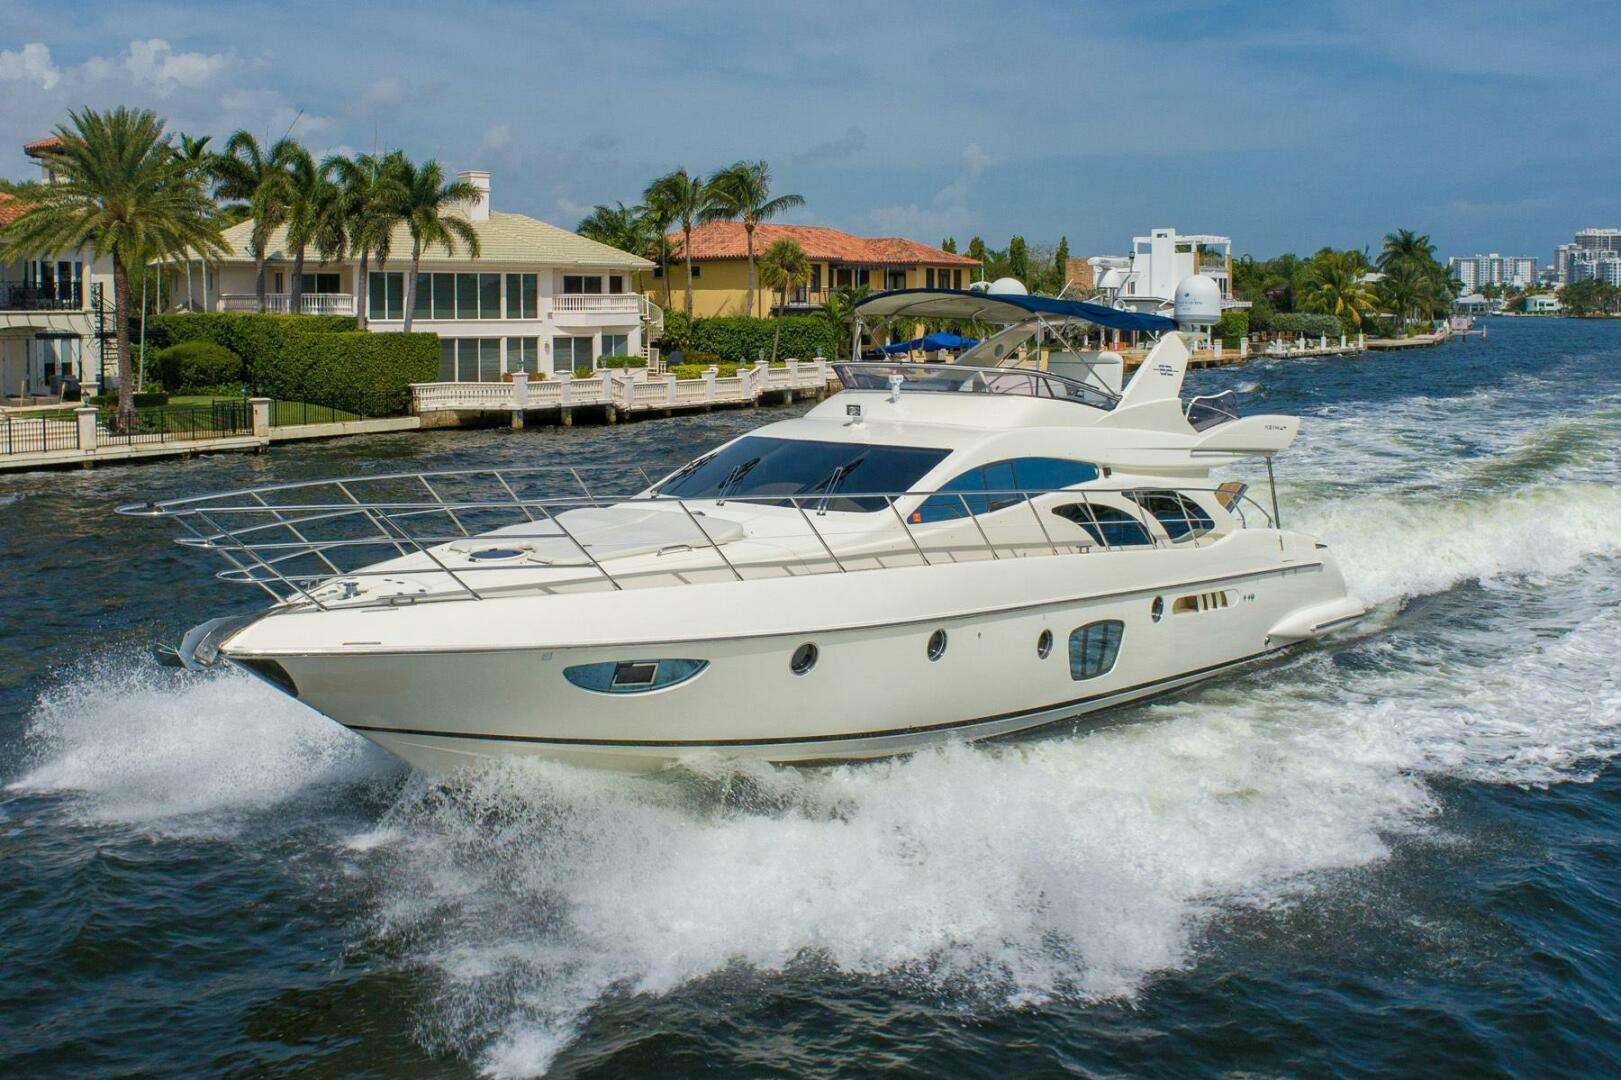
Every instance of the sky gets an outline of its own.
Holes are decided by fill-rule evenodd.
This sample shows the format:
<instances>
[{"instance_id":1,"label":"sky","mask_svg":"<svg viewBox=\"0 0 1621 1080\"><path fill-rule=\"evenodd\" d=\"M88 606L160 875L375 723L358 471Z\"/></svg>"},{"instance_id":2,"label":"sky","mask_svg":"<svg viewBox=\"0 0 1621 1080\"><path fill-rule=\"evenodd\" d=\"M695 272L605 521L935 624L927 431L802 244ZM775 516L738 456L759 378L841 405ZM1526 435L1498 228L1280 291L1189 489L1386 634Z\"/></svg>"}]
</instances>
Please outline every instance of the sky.
<instances>
[{"instance_id":1,"label":"sky","mask_svg":"<svg viewBox=\"0 0 1621 1080\"><path fill-rule=\"evenodd\" d=\"M1232 236L1235 253L1311 252L1324 245L1370 247L1397 226L1428 232L1443 254L1534 254L1541 263L1580 226L1621 224L1621 79L1614 62L1621 26L1617 0L1547 4L1477 0L1250 3L913 2L811 3L584 2L182 3L126 1L98 5L0 0L0 174L17 180L35 175L20 145L47 134L73 108L133 104L155 109L175 130L224 138L240 127L274 139L289 131L317 153L402 148L413 157L492 172L493 205L572 228L596 202L635 201L650 178L679 166L701 173L743 158L770 162L778 191L803 193L808 205L782 220L931 242L980 234L995 248L1016 232L1035 244L1067 237L1073 255L1120 253L1151 226Z\"/></svg>"}]
</instances>

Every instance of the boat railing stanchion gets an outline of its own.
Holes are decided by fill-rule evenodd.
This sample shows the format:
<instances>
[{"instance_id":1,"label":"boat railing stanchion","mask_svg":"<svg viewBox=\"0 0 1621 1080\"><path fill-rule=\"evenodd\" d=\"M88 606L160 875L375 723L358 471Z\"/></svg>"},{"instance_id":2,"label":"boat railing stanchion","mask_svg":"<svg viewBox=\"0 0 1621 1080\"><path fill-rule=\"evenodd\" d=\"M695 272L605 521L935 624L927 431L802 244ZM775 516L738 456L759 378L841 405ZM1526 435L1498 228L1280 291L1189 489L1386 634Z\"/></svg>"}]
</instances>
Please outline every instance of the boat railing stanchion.
<instances>
[{"instance_id":1,"label":"boat railing stanchion","mask_svg":"<svg viewBox=\"0 0 1621 1080\"><path fill-rule=\"evenodd\" d=\"M677 498L676 501L681 507L692 523L704 537L726 566L732 573L737 581L742 581L745 579L722 550L720 546L697 519L687 504L685 498Z\"/></svg>"},{"instance_id":2,"label":"boat railing stanchion","mask_svg":"<svg viewBox=\"0 0 1621 1080\"><path fill-rule=\"evenodd\" d=\"M256 552L251 545L239 543L238 548L273 577L309 601L322 611L329 609L301 586L285 576ZM233 534L224 528L207 513L199 508L196 512L207 524L222 536L230 538Z\"/></svg>"},{"instance_id":3,"label":"boat railing stanchion","mask_svg":"<svg viewBox=\"0 0 1621 1080\"><path fill-rule=\"evenodd\" d=\"M576 468L570 466L568 470L572 475L593 507L599 506L598 501Z\"/></svg>"},{"instance_id":4,"label":"boat railing stanchion","mask_svg":"<svg viewBox=\"0 0 1621 1080\"><path fill-rule=\"evenodd\" d=\"M840 573L847 572L845 567L828 542L805 511L798 497L790 497L791 502L811 531L816 537Z\"/></svg>"},{"instance_id":5,"label":"boat railing stanchion","mask_svg":"<svg viewBox=\"0 0 1621 1080\"><path fill-rule=\"evenodd\" d=\"M476 600L484 599L475 589L439 559L431 549L425 546L379 505L374 507L381 520L394 529L398 535L424 555L441 571Z\"/></svg>"},{"instance_id":6,"label":"boat railing stanchion","mask_svg":"<svg viewBox=\"0 0 1621 1080\"><path fill-rule=\"evenodd\" d=\"M928 566L932 564L916 538L905 518L899 513L896 503L899 496L887 496L886 498L890 509L902 527L903 532L911 543L924 566Z\"/></svg>"},{"instance_id":7,"label":"boat railing stanchion","mask_svg":"<svg viewBox=\"0 0 1621 1080\"><path fill-rule=\"evenodd\" d=\"M1024 499L1030 508L1034 519L1044 539L1050 548L1053 555L1059 555L1059 549L1046 528L1039 512L1035 506L1035 497L1027 493Z\"/></svg>"},{"instance_id":8,"label":"boat railing stanchion","mask_svg":"<svg viewBox=\"0 0 1621 1080\"><path fill-rule=\"evenodd\" d=\"M342 571L326 554L323 548L303 535L293 522L286 519L280 511L266 502L258 492L250 492L256 502L270 512L274 520L285 527L294 539L308 546L313 553L336 575L341 575Z\"/></svg>"},{"instance_id":9,"label":"boat railing stanchion","mask_svg":"<svg viewBox=\"0 0 1621 1080\"><path fill-rule=\"evenodd\" d=\"M521 501L514 490L499 470L491 470L493 475L515 504L524 514L529 522L533 523L537 520L525 503Z\"/></svg>"},{"instance_id":10,"label":"boat railing stanchion","mask_svg":"<svg viewBox=\"0 0 1621 1080\"><path fill-rule=\"evenodd\" d=\"M644 468L639 465L633 466L641 476L644 482L644 486L650 490L653 486L653 481Z\"/></svg>"},{"instance_id":11,"label":"boat railing stanchion","mask_svg":"<svg viewBox=\"0 0 1621 1080\"><path fill-rule=\"evenodd\" d=\"M440 496L424 474L416 474L418 478L434 500L449 517L463 536L470 537L471 534L459 519L451 505Z\"/></svg>"},{"instance_id":12,"label":"boat railing stanchion","mask_svg":"<svg viewBox=\"0 0 1621 1080\"><path fill-rule=\"evenodd\" d=\"M277 602L283 602L286 598L279 594L263 580L254 575L251 567L239 559L228 549L210 543L207 536L188 521L189 514L169 515L181 523L182 527L220 553L222 557L243 573L247 580L259 585ZM193 507L193 512L202 513Z\"/></svg>"},{"instance_id":13,"label":"boat railing stanchion","mask_svg":"<svg viewBox=\"0 0 1621 1080\"><path fill-rule=\"evenodd\" d=\"M617 591L622 591L623 587L617 581L575 535L563 523L559 515L543 502L537 501L535 505L540 508L550 522L556 525L561 532L575 545L590 563L609 583Z\"/></svg>"},{"instance_id":14,"label":"boat railing stanchion","mask_svg":"<svg viewBox=\"0 0 1621 1080\"><path fill-rule=\"evenodd\" d=\"M1273 457L1270 453L1265 456L1272 507L1272 528L1281 530L1281 522L1273 463Z\"/></svg>"},{"instance_id":15,"label":"boat railing stanchion","mask_svg":"<svg viewBox=\"0 0 1621 1080\"><path fill-rule=\"evenodd\" d=\"M959 498L964 508L984 542L993 560L999 560L995 548L968 502L965 495L960 494Z\"/></svg>"},{"instance_id":16,"label":"boat railing stanchion","mask_svg":"<svg viewBox=\"0 0 1621 1080\"><path fill-rule=\"evenodd\" d=\"M344 481L340 480L334 482L339 490L378 531L380 536L395 547L397 553L403 556L408 554L406 547L398 541L378 519L372 507L362 503L347 486Z\"/></svg>"},{"instance_id":17,"label":"boat railing stanchion","mask_svg":"<svg viewBox=\"0 0 1621 1080\"><path fill-rule=\"evenodd\" d=\"M1136 507L1136 512L1144 532L1149 538L1152 546L1157 548L1162 546L1159 538L1155 536L1152 528L1149 524L1147 512L1139 500L1133 497L1130 489L1118 489L1125 501Z\"/></svg>"}]
</instances>

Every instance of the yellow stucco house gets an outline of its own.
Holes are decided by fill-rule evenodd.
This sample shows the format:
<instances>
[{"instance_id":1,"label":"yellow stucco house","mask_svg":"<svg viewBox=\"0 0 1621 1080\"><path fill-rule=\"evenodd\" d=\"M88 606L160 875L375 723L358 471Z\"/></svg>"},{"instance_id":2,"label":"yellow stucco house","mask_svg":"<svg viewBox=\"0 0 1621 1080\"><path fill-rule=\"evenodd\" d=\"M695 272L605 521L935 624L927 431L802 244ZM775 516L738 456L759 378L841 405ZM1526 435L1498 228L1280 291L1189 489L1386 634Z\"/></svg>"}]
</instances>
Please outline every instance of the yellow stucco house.
<instances>
[{"instance_id":1,"label":"yellow stucco house","mask_svg":"<svg viewBox=\"0 0 1621 1080\"><path fill-rule=\"evenodd\" d=\"M756 229L754 243L756 263L776 240L796 240L810 262L811 279L785 299L776 291L759 289L753 313L746 311L747 289L746 233L741 222L722 221L701 225L692 231L694 317L787 314L810 311L822 305L831 291L842 286L866 286L875 292L904 288L964 288L978 275L979 261L899 237L865 238L827 227L761 223ZM666 276L657 269L638 275L640 290L662 305L668 288L668 310L684 311L686 272L682 233L671 234L674 254Z\"/></svg>"}]
</instances>

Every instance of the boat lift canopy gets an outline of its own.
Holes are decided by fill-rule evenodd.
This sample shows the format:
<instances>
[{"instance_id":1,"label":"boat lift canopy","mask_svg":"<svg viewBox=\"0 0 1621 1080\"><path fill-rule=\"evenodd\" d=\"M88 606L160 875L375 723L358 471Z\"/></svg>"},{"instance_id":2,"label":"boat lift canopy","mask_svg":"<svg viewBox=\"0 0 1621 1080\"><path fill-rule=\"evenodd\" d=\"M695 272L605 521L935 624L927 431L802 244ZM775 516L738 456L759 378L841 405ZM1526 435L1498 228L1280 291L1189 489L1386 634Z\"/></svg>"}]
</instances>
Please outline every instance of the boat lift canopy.
<instances>
[{"instance_id":1,"label":"boat lift canopy","mask_svg":"<svg viewBox=\"0 0 1621 1080\"><path fill-rule=\"evenodd\" d=\"M923 319L960 319L1005 324L1024 322L1034 316L1046 316L1090 322L1106 328L1129 332L1163 333L1177 329L1175 320L1162 316L1127 311L1092 303L1051 297L963 290L921 289L905 289L883 292L864 299L853 307L857 316L865 319L901 317Z\"/></svg>"}]
</instances>

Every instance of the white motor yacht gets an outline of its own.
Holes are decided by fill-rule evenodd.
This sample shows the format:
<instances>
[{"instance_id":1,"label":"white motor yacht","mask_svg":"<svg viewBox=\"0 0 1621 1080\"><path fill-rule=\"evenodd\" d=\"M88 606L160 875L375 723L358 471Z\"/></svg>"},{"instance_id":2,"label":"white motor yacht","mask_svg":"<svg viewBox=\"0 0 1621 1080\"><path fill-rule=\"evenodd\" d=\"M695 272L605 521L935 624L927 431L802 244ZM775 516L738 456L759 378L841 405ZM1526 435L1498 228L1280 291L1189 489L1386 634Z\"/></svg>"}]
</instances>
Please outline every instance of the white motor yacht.
<instances>
[{"instance_id":1,"label":"white motor yacht","mask_svg":"<svg viewBox=\"0 0 1621 1080\"><path fill-rule=\"evenodd\" d=\"M871 296L858 309L863 322L969 320L1001 327L952 363L852 362L834 365L844 389L797 418L766 424L662 475L634 472L617 486L583 470L501 469L346 478L121 507L121 513L169 517L187 531L180 542L224 557L225 577L258 586L274 599L266 609L197 626L172 656L190 668L228 660L418 767L441 772L480 757L518 755L638 772L715 754L791 763L842 761L906 753L944 741L1008 737L1184 687L1328 634L1364 616L1323 543L1280 526L1275 489L1264 503L1214 471L1278 454L1296 437L1297 417L1240 415L1231 396L1181 401L1188 350L1172 319L1014 292L906 290ZM1078 334L1097 326L1159 334L1145 362L1122 388L1118 354L1072 348ZM1184 324L1213 321L1207 279L1190 279L1176 311Z\"/></svg>"}]
</instances>

